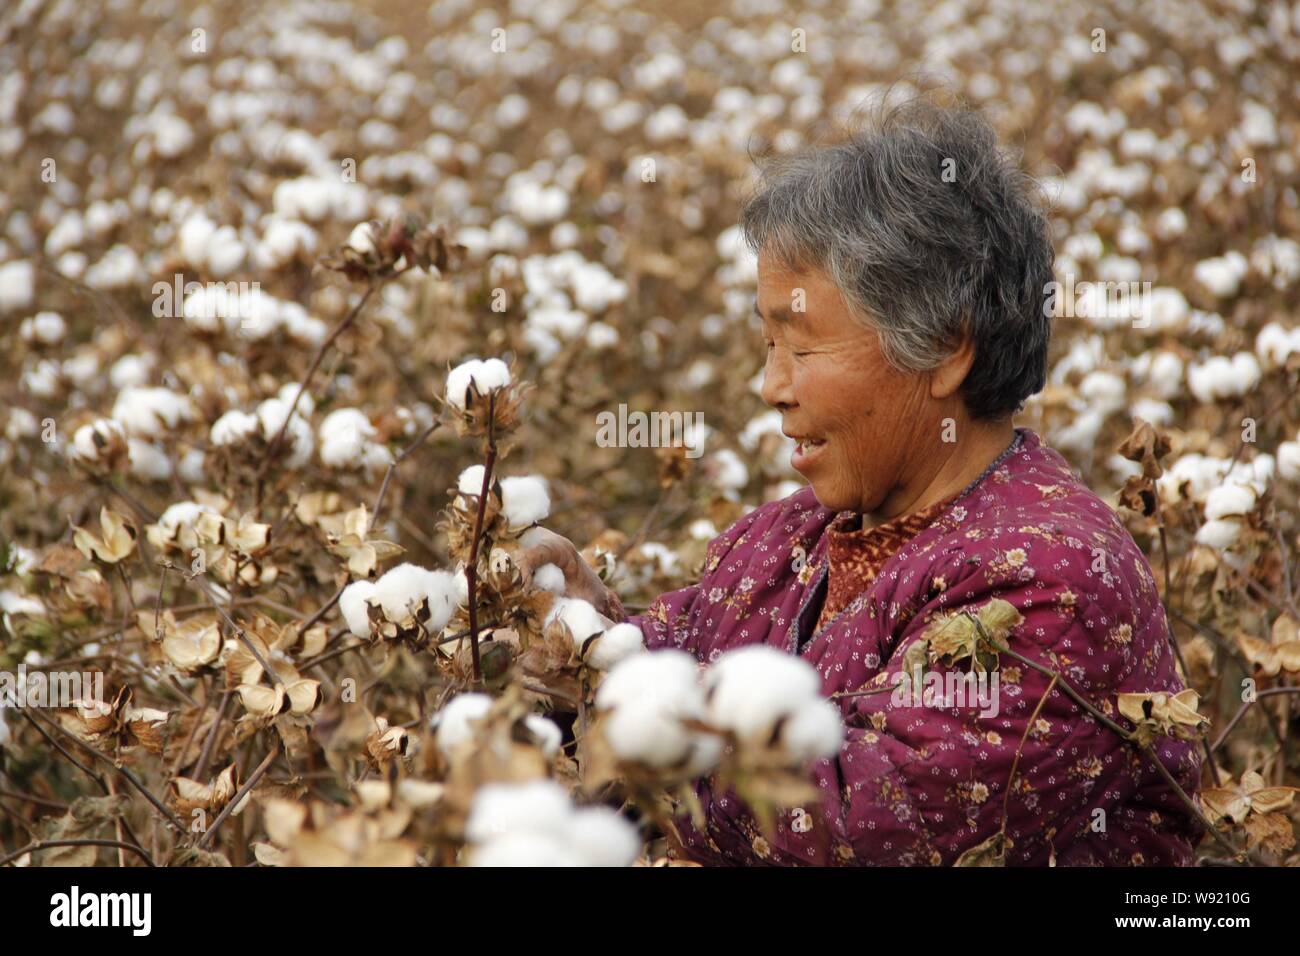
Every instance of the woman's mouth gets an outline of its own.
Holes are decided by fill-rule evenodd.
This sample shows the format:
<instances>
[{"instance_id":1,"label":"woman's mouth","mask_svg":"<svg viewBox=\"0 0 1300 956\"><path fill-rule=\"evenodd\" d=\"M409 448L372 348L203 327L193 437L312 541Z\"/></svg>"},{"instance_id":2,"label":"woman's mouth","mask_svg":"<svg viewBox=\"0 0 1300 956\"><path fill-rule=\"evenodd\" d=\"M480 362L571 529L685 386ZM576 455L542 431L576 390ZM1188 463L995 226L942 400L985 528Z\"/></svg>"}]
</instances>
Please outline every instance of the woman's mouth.
<instances>
[{"instance_id":1,"label":"woman's mouth","mask_svg":"<svg viewBox=\"0 0 1300 956\"><path fill-rule=\"evenodd\" d=\"M797 471L802 472L823 455L826 447L826 440L804 438L798 440L790 459L792 467Z\"/></svg>"}]
</instances>

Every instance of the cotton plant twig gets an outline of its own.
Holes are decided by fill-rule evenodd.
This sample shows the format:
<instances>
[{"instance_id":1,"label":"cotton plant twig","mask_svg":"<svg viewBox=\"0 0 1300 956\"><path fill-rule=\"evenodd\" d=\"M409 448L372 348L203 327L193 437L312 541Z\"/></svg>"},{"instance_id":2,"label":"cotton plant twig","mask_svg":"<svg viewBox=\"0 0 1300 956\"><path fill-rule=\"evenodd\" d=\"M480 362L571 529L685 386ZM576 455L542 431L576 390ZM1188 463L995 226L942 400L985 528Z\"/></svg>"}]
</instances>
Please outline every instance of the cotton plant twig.
<instances>
[{"instance_id":1,"label":"cotton plant twig","mask_svg":"<svg viewBox=\"0 0 1300 956\"><path fill-rule=\"evenodd\" d=\"M1162 608L1166 613L1167 620L1172 592L1171 568L1167 541L1166 526L1160 492L1153 481L1152 485L1159 538L1162 555L1163 573L1165 588L1161 598ZM1169 640L1180 669L1186 680L1191 681L1191 673L1171 625L1168 629ZM1222 786L1213 754L1203 734L1201 740L1211 777L1216 787Z\"/></svg>"},{"instance_id":2,"label":"cotton plant twig","mask_svg":"<svg viewBox=\"0 0 1300 956\"><path fill-rule=\"evenodd\" d=\"M479 647L479 626L477 616L477 561L486 507L486 502L497 453L494 431L495 405L496 392L492 389L488 396L487 429L487 442L482 483L478 499L476 517L469 555L465 570L468 596L468 610L474 681L481 684L482 677Z\"/></svg>"},{"instance_id":3,"label":"cotton plant twig","mask_svg":"<svg viewBox=\"0 0 1300 956\"><path fill-rule=\"evenodd\" d=\"M1017 747L1013 760L1007 783L1004 789L1004 794L1000 835L1005 837L1009 811L1009 802L1019 763L1024 745L1045 703L1058 681L1057 677L1053 676L1044 692L1040 697L1035 709L1028 722Z\"/></svg>"},{"instance_id":4,"label":"cotton plant twig","mask_svg":"<svg viewBox=\"0 0 1300 956\"><path fill-rule=\"evenodd\" d=\"M147 800L163 818L179 832L184 833L185 829L167 807L145 787L143 783L128 769L89 743L77 737L55 723L50 723L51 728L68 737L93 756L111 766ZM111 788L97 775L91 774L100 784L106 793L111 793ZM33 717L24 710L22 714L35 724ZM67 756L72 757L62 748L58 748Z\"/></svg>"},{"instance_id":5,"label":"cotton plant twig","mask_svg":"<svg viewBox=\"0 0 1300 956\"><path fill-rule=\"evenodd\" d=\"M1067 695L1095 719L1119 735L1124 742L1149 759L1170 787L1216 841L1234 857L1239 857L1242 853L1231 844L1205 816L1197 805L1172 776L1149 745L1139 744L1132 733L1110 719L1072 687L1059 673L992 641L982 624L976 616L967 612L967 616L974 622L982 640L1006 655L1056 682Z\"/></svg>"},{"instance_id":6,"label":"cotton plant twig","mask_svg":"<svg viewBox=\"0 0 1300 956\"><path fill-rule=\"evenodd\" d=\"M386 471L378 495L372 508L368 530L377 524L392 477L396 469L406 458L420 447L424 442L442 423L436 420L413 442L408 446L391 462Z\"/></svg>"},{"instance_id":7,"label":"cotton plant twig","mask_svg":"<svg viewBox=\"0 0 1300 956\"><path fill-rule=\"evenodd\" d=\"M226 716L226 709L233 694L229 689L223 692L222 699L217 711L217 715L207 736L194 772L194 777L201 780L206 772L212 752Z\"/></svg>"},{"instance_id":8,"label":"cotton plant twig","mask_svg":"<svg viewBox=\"0 0 1300 956\"><path fill-rule=\"evenodd\" d=\"M339 336L354 322L373 293L381 287L385 280L371 277L364 292L358 301L348 313L333 329L318 348L305 376L299 386L294 399L284 420L267 447L255 478L256 494L256 501L260 505L264 480L290 422L302 398L328 350Z\"/></svg>"},{"instance_id":9,"label":"cotton plant twig","mask_svg":"<svg viewBox=\"0 0 1300 956\"><path fill-rule=\"evenodd\" d=\"M1300 694L1300 687L1278 687L1257 692L1255 700L1244 702L1209 749L1213 751L1222 747L1230 733L1236 726L1249 708L1255 703L1263 698L1277 695ZM1267 708L1263 709L1267 714Z\"/></svg>"},{"instance_id":10,"label":"cotton plant twig","mask_svg":"<svg viewBox=\"0 0 1300 956\"><path fill-rule=\"evenodd\" d=\"M0 859L0 866L5 866L29 853L56 847L92 846L99 847L112 847L121 850L128 850L142 858L148 867L157 867L152 858L143 848L136 845L115 840L83 838L84 839L60 839L35 841L7 855Z\"/></svg>"},{"instance_id":11,"label":"cotton plant twig","mask_svg":"<svg viewBox=\"0 0 1300 956\"><path fill-rule=\"evenodd\" d=\"M213 595L211 587L203 578L201 573L185 573L170 562L166 562L163 566L179 572L187 582L196 584L212 606L232 629L237 639L246 647L257 662L277 686L283 686L283 681L249 639L243 628L234 621Z\"/></svg>"},{"instance_id":12,"label":"cotton plant twig","mask_svg":"<svg viewBox=\"0 0 1300 956\"><path fill-rule=\"evenodd\" d=\"M328 614L331 609L336 605L347 586L347 581L339 587L328 601L312 615L299 625L299 633L304 634Z\"/></svg>"},{"instance_id":13,"label":"cotton plant twig","mask_svg":"<svg viewBox=\"0 0 1300 956\"><path fill-rule=\"evenodd\" d=\"M218 817L197 842L196 846L200 849L205 848L211 841L212 837L234 810L257 783L270 767L280 752L280 741L275 739L269 752L252 774L231 800L227 803Z\"/></svg>"}]
</instances>

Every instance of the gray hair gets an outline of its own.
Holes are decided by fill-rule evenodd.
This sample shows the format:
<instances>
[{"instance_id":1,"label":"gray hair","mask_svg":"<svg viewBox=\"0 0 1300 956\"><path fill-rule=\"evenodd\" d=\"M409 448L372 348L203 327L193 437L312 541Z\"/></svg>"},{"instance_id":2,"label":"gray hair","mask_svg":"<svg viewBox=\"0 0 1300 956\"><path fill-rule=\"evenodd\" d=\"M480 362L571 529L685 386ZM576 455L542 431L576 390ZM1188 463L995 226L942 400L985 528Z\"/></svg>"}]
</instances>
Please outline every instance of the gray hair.
<instances>
[{"instance_id":1,"label":"gray hair","mask_svg":"<svg viewBox=\"0 0 1300 956\"><path fill-rule=\"evenodd\" d=\"M855 318L878 331L883 355L898 370L918 372L933 369L969 334L975 347L975 360L960 392L973 418L1000 419L1010 416L1046 384L1054 253L1036 182L1019 167L1018 158L999 147L995 131L979 113L963 106L941 107L920 96L889 108L883 96L869 123L831 142L809 144L788 155L759 159L759 189L744 203L739 222L745 241L755 253L763 250L796 272L818 267L838 286Z\"/></svg>"}]
</instances>

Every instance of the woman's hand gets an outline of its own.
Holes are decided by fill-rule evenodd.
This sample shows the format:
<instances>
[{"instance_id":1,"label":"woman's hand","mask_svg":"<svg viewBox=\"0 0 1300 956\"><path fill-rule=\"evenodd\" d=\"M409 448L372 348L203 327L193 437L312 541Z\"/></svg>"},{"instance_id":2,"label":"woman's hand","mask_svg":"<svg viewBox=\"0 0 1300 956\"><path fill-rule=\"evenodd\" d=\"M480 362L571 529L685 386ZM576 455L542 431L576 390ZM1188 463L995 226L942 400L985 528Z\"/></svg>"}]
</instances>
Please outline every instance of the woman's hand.
<instances>
[{"instance_id":1,"label":"woman's hand","mask_svg":"<svg viewBox=\"0 0 1300 956\"><path fill-rule=\"evenodd\" d=\"M532 545L524 550L517 563L526 584L531 584L533 573L544 564L553 564L563 572L565 583L565 596L583 599L591 603L598 612L617 623L624 620L626 613L617 594L606 586L581 556L575 545L566 537L538 527L528 533Z\"/></svg>"}]
</instances>

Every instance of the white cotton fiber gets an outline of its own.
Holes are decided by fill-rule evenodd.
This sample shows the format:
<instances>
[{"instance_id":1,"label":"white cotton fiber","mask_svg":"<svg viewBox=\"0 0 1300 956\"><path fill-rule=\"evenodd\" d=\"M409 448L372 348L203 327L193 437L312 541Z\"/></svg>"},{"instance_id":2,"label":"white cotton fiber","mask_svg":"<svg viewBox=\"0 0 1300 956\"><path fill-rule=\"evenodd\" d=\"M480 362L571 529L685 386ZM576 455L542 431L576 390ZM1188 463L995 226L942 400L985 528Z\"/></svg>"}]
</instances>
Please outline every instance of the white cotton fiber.
<instances>
[{"instance_id":1,"label":"white cotton fiber","mask_svg":"<svg viewBox=\"0 0 1300 956\"><path fill-rule=\"evenodd\" d=\"M1239 537L1241 529L1239 522L1231 519L1208 520L1198 531L1196 537L1196 542L1218 550L1228 549Z\"/></svg>"},{"instance_id":2,"label":"white cotton fiber","mask_svg":"<svg viewBox=\"0 0 1300 956\"><path fill-rule=\"evenodd\" d=\"M544 479L534 476L507 477L501 481L502 509L511 528L523 528L537 523L546 518L550 509L550 499Z\"/></svg>"},{"instance_id":3,"label":"white cotton fiber","mask_svg":"<svg viewBox=\"0 0 1300 956\"><path fill-rule=\"evenodd\" d=\"M607 672L621 661L645 650L643 632L634 624L624 622L613 625L589 647L586 658L591 667Z\"/></svg>"},{"instance_id":4,"label":"white cotton fiber","mask_svg":"<svg viewBox=\"0 0 1300 956\"><path fill-rule=\"evenodd\" d=\"M510 375L508 366L500 359L493 358L485 360L470 360L455 367L448 374L446 385L446 399L449 404L460 410L465 410L466 393L472 382L478 395L485 395L490 391L510 385Z\"/></svg>"},{"instance_id":5,"label":"white cotton fiber","mask_svg":"<svg viewBox=\"0 0 1300 956\"><path fill-rule=\"evenodd\" d=\"M566 845L562 837L525 831L500 836L472 848L467 856L471 867L499 868L506 867L528 868L549 867L576 867L589 865Z\"/></svg>"},{"instance_id":6,"label":"white cotton fiber","mask_svg":"<svg viewBox=\"0 0 1300 956\"><path fill-rule=\"evenodd\" d=\"M595 635L604 634L606 627L605 622L592 605L583 599L558 597L544 619L544 624L548 625L557 620L565 624L568 628L573 640L575 650L580 649L586 640Z\"/></svg>"},{"instance_id":7,"label":"white cotton fiber","mask_svg":"<svg viewBox=\"0 0 1300 956\"><path fill-rule=\"evenodd\" d=\"M523 783L486 784L476 792L464 833L470 842L481 843L503 835L525 832L561 838L566 835L572 813L572 805L565 789L552 780L536 780Z\"/></svg>"},{"instance_id":8,"label":"white cotton fiber","mask_svg":"<svg viewBox=\"0 0 1300 956\"><path fill-rule=\"evenodd\" d=\"M85 461L98 461L100 444L115 440L124 441L126 437L125 430L120 423L112 419L99 419L92 423L82 426L74 433L73 444L73 453L75 457Z\"/></svg>"},{"instance_id":9,"label":"white cotton fiber","mask_svg":"<svg viewBox=\"0 0 1300 956\"><path fill-rule=\"evenodd\" d=\"M370 581L356 581L349 584L343 591L339 599L339 607L351 633L356 637L367 638L370 634L370 623L367 602L374 592L376 586Z\"/></svg>"},{"instance_id":10,"label":"white cotton fiber","mask_svg":"<svg viewBox=\"0 0 1300 956\"><path fill-rule=\"evenodd\" d=\"M806 762L833 756L838 752L843 739L843 726L839 708L827 699L818 699L801 704L782 726L780 737L780 743L785 752L797 761Z\"/></svg>"},{"instance_id":11,"label":"white cotton fiber","mask_svg":"<svg viewBox=\"0 0 1300 956\"><path fill-rule=\"evenodd\" d=\"M481 493L484 475L484 465L473 465L462 471L458 479L458 491L462 494L477 496Z\"/></svg>"},{"instance_id":12,"label":"white cotton fiber","mask_svg":"<svg viewBox=\"0 0 1300 956\"><path fill-rule=\"evenodd\" d=\"M793 713L809 701L819 699L820 683L816 671L804 660L766 645L754 645L725 653L709 668L704 677L704 685L709 701L709 721L716 726L732 730L743 739L762 742L770 735L777 720Z\"/></svg>"},{"instance_id":13,"label":"white cotton fiber","mask_svg":"<svg viewBox=\"0 0 1300 956\"><path fill-rule=\"evenodd\" d=\"M703 693L697 681L699 666L692 656L677 650L659 650L631 656L609 671L597 692L595 703L599 709L606 710L648 699L661 702L683 713L703 713Z\"/></svg>"},{"instance_id":14,"label":"white cotton fiber","mask_svg":"<svg viewBox=\"0 0 1300 956\"><path fill-rule=\"evenodd\" d=\"M492 705L492 699L489 695L480 693L462 693L446 704L434 717L435 741L444 756L449 757L464 743L472 739L475 733L475 723L485 717Z\"/></svg>"},{"instance_id":15,"label":"white cotton fiber","mask_svg":"<svg viewBox=\"0 0 1300 956\"><path fill-rule=\"evenodd\" d=\"M110 417L122 423L131 436L145 438L157 438L183 421L191 421L195 414L193 405L188 397L162 387L130 386L119 392Z\"/></svg>"},{"instance_id":16,"label":"white cotton fiber","mask_svg":"<svg viewBox=\"0 0 1300 956\"><path fill-rule=\"evenodd\" d=\"M224 414L211 426L209 440L213 445L222 446L238 444L258 432L261 426L257 416L238 410L232 409Z\"/></svg>"},{"instance_id":17,"label":"white cotton fiber","mask_svg":"<svg viewBox=\"0 0 1300 956\"><path fill-rule=\"evenodd\" d=\"M534 587L559 595L563 595L566 585L565 577L562 570L554 564L548 563L540 566L534 570L532 577L532 583Z\"/></svg>"},{"instance_id":18,"label":"white cotton fiber","mask_svg":"<svg viewBox=\"0 0 1300 956\"><path fill-rule=\"evenodd\" d=\"M1205 516L1208 521L1234 516L1244 516L1254 509L1257 495L1254 489L1246 485L1238 484L1225 484L1212 489L1206 497L1205 506Z\"/></svg>"},{"instance_id":19,"label":"white cotton fiber","mask_svg":"<svg viewBox=\"0 0 1300 956\"><path fill-rule=\"evenodd\" d=\"M171 461L164 451L151 443L132 438L128 442L128 454L131 472L136 477L152 481L166 481L171 477L172 471Z\"/></svg>"},{"instance_id":20,"label":"white cotton fiber","mask_svg":"<svg viewBox=\"0 0 1300 956\"><path fill-rule=\"evenodd\" d=\"M583 861L585 865L603 867L629 867L640 854L642 842L633 825L612 808L605 806L580 807L573 811L566 832L566 842Z\"/></svg>"},{"instance_id":21,"label":"white cotton fiber","mask_svg":"<svg viewBox=\"0 0 1300 956\"><path fill-rule=\"evenodd\" d=\"M531 713L524 718L525 725L534 737L543 753L549 759L557 755L561 747L563 736L560 728L555 722L544 716Z\"/></svg>"}]
</instances>

